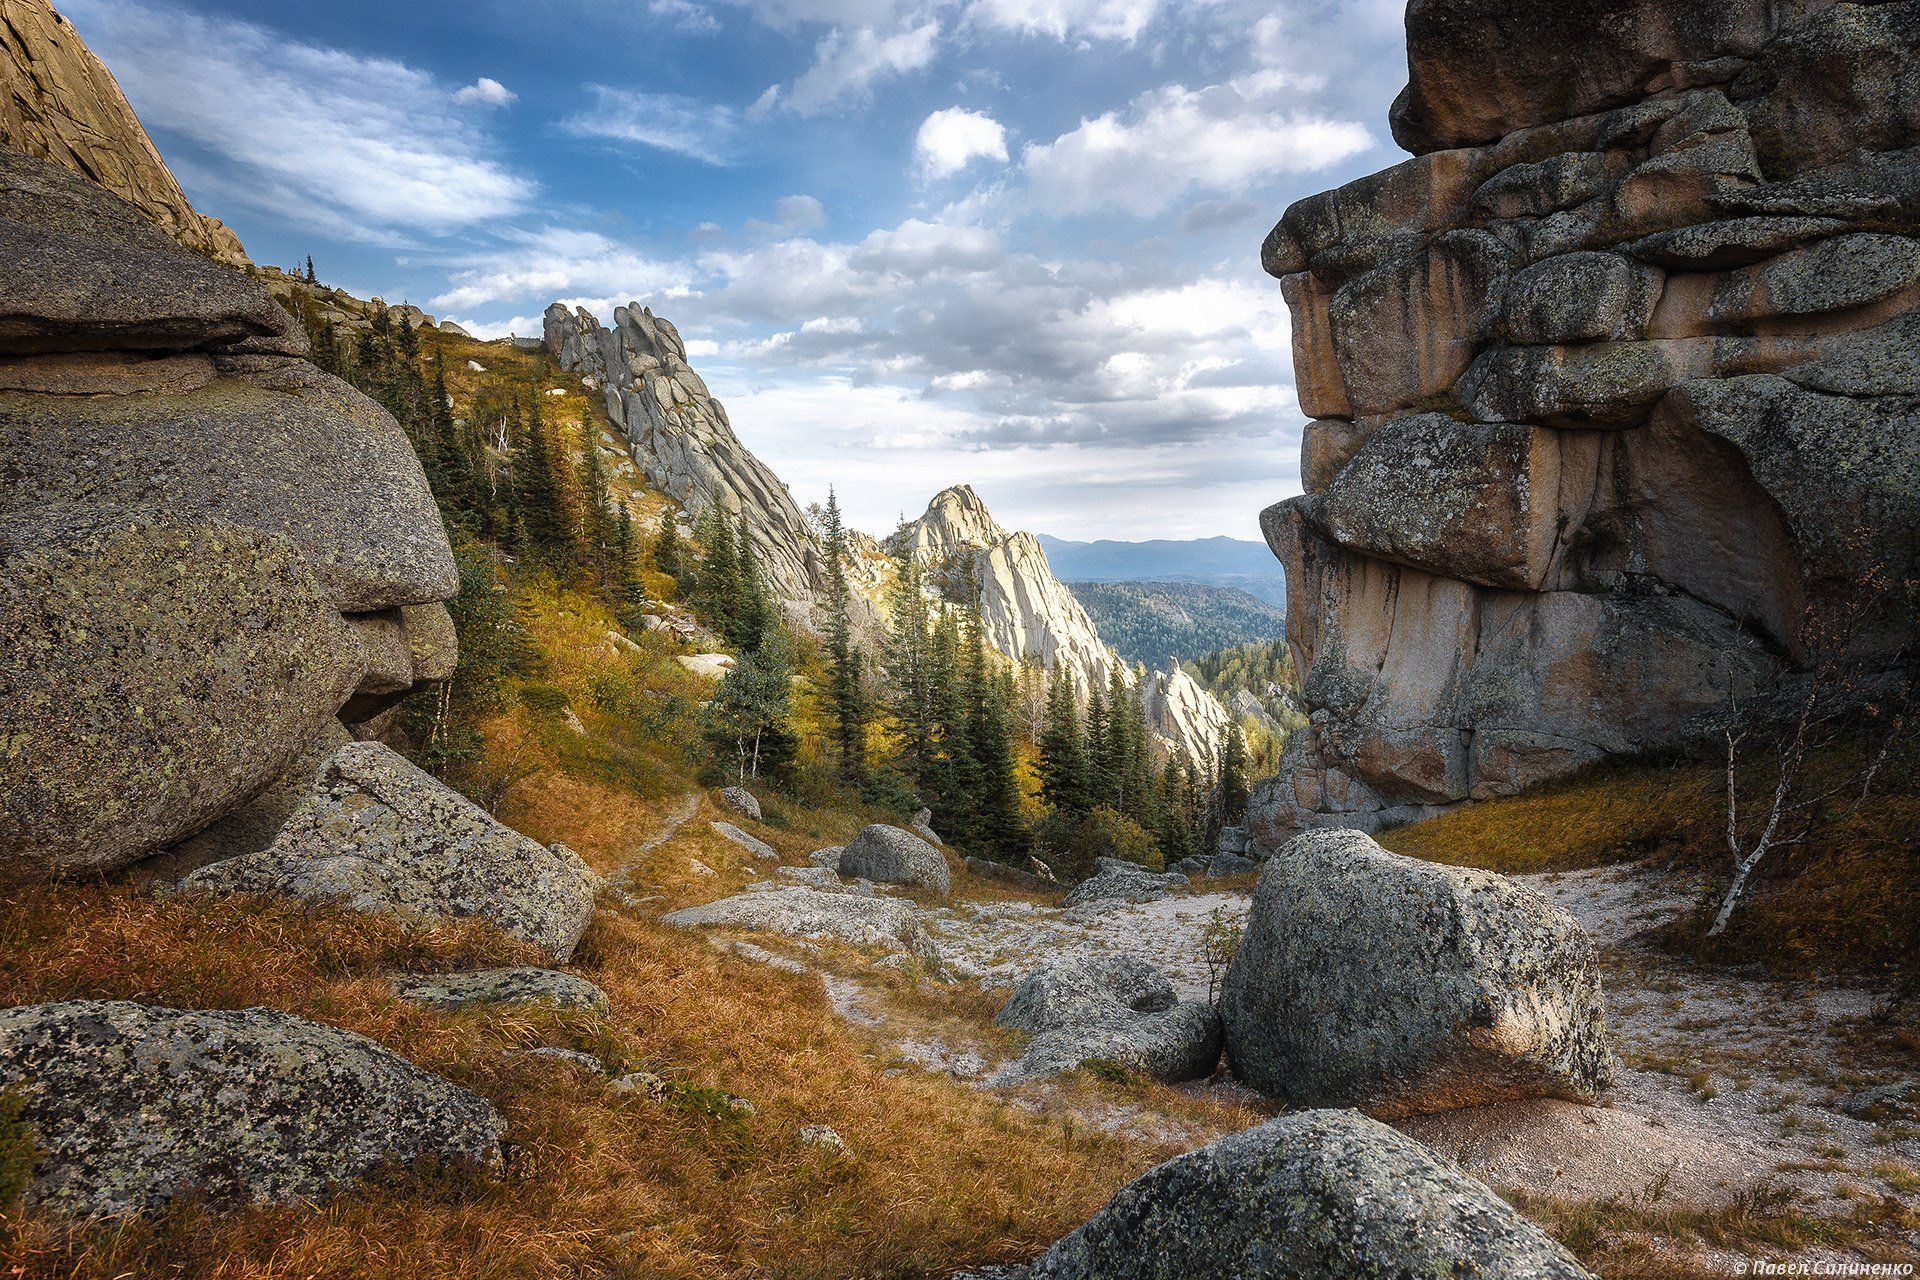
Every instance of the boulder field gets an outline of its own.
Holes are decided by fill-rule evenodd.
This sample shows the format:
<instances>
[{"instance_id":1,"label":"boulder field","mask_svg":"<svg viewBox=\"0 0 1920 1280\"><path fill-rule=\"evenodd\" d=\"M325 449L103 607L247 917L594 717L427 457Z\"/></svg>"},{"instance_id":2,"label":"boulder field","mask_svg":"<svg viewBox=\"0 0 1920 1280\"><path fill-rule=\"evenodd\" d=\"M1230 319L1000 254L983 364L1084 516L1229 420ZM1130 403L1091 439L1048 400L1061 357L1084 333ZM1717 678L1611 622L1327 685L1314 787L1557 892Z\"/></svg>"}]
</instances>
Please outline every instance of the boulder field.
<instances>
[{"instance_id":1,"label":"boulder field","mask_svg":"<svg viewBox=\"0 0 1920 1280\"><path fill-rule=\"evenodd\" d=\"M1897 581L1920 568L1920 415L1920 120L1911 87L1920 77L1920 5L1696 0L1414 0L1407 12L1410 84L1393 111L1393 133L1414 158L1289 207L1261 251L1292 309L1305 493L1263 513L1265 535L1288 569L1288 628L1311 722L1254 800L1252 837L1267 852L1301 829L1338 825L1373 830L1470 799L1506 795L1607 755L1661 747L1693 735L1728 699L1808 664L1808 610L1844 601L1879 567ZM1913 622L1890 610L1857 641L1855 658L1892 661Z\"/></svg>"}]
</instances>

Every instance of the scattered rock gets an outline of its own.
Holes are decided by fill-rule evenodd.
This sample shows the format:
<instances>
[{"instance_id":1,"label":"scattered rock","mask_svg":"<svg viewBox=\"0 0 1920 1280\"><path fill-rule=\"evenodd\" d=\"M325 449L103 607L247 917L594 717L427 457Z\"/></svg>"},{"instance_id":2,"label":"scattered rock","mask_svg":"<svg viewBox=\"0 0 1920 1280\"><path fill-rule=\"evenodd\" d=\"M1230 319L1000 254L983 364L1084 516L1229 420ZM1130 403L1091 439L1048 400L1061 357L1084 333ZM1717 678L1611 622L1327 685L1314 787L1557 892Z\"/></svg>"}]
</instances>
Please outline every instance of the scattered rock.
<instances>
[{"instance_id":1,"label":"scattered rock","mask_svg":"<svg viewBox=\"0 0 1920 1280\"><path fill-rule=\"evenodd\" d=\"M818 1124L810 1124L802 1127L800 1131L801 1141L807 1145L819 1147L835 1155L847 1154L848 1147L845 1141L837 1131L829 1126Z\"/></svg>"},{"instance_id":2,"label":"scattered rock","mask_svg":"<svg viewBox=\"0 0 1920 1280\"><path fill-rule=\"evenodd\" d=\"M1500 1200L1491 1190L1407 1137L1354 1112L1320 1110L1286 1115L1164 1163L1123 1188L1103 1209L1032 1264L1031 1280L1246 1280L1251 1277L1327 1280L1442 1276L1490 1280L1592 1280L1566 1250Z\"/></svg>"},{"instance_id":3,"label":"scattered rock","mask_svg":"<svg viewBox=\"0 0 1920 1280\"><path fill-rule=\"evenodd\" d=\"M838 873L845 846L834 846L814 851L809 856L809 860L812 865L825 868Z\"/></svg>"},{"instance_id":4,"label":"scattered rock","mask_svg":"<svg viewBox=\"0 0 1920 1280\"><path fill-rule=\"evenodd\" d=\"M1148 902L1165 896L1175 888L1189 883L1188 878L1179 872L1153 873L1135 864L1108 858L1096 859L1096 873L1074 887L1066 896L1065 905L1070 908L1090 903L1123 902Z\"/></svg>"},{"instance_id":5,"label":"scattered rock","mask_svg":"<svg viewBox=\"0 0 1920 1280\"><path fill-rule=\"evenodd\" d=\"M189 1011L112 1001L77 1001L0 1010L0 1088L20 1091L39 1155L27 1193L30 1202L73 1213L104 1214L149 1209L196 1192L219 1202L287 1203L315 1199L382 1166L435 1158L498 1172L504 1121L484 1099L403 1061L366 1037L274 1010Z\"/></svg>"},{"instance_id":6,"label":"scattered rock","mask_svg":"<svg viewBox=\"0 0 1920 1280\"><path fill-rule=\"evenodd\" d=\"M1207 874L1215 878L1249 873L1259 870L1260 863L1252 859L1235 853L1219 853L1209 862Z\"/></svg>"},{"instance_id":7,"label":"scattered rock","mask_svg":"<svg viewBox=\"0 0 1920 1280\"><path fill-rule=\"evenodd\" d=\"M598 986L582 978L557 970L522 966L437 975L396 975L391 979L397 993L406 1000L440 1009L451 1010L478 1004L488 1005L538 1003L603 1012L610 1010L609 998Z\"/></svg>"},{"instance_id":8,"label":"scattered rock","mask_svg":"<svg viewBox=\"0 0 1920 1280\"><path fill-rule=\"evenodd\" d=\"M607 1086L609 1091L618 1094L638 1094L653 1102L664 1102L668 1093L668 1086L663 1078L651 1072L639 1071L623 1075L611 1081Z\"/></svg>"},{"instance_id":9,"label":"scattered rock","mask_svg":"<svg viewBox=\"0 0 1920 1280\"><path fill-rule=\"evenodd\" d=\"M712 926L762 930L787 936L808 938L831 937L861 946L902 949L931 959L936 954L910 903L896 898L871 897L797 887L786 887L760 892L746 893L670 913L661 919L668 924L684 928Z\"/></svg>"},{"instance_id":10,"label":"scattered rock","mask_svg":"<svg viewBox=\"0 0 1920 1280\"><path fill-rule=\"evenodd\" d=\"M742 786L731 786L724 789L721 793L722 802L729 808L755 821L761 820L762 814L760 805L756 797Z\"/></svg>"},{"instance_id":11,"label":"scattered rock","mask_svg":"<svg viewBox=\"0 0 1920 1280\"><path fill-rule=\"evenodd\" d=\"M710 824L712 830L727 840L752 853L756 858L767 859L777 859L780 855L771 846L731 824L721 821L715 821Z\"/></svg>"},{"instance_id":12,"label":"scattered rock","mask_svg":"<svg viewBox=\"0 0 1920 1280\"><path fill-rule=\"evenodd\" d=\"M716 871L703 862L697 859L689 859L688 866L689 872L693 874L710 877L719 875Z\"/></svg>"},{"instance_id":13,"label":"scattered rock","mask_svg":"<svg viewBox=\"0 0 1920 1280\"><path fill-rule=\"evenodd\" d=\"M511 1051L520 1056L552 1061L595 1075L605 1074L605 1064L598 1058L588 1053L556 1046L539 1046L532 1048Z\"/></svg>"},{"instance_id":14,"label":"scattered rock","mask_svg":"<svg viewBox=\"0 0 1920 1280\"><path fill-rule=\"evenodd\" d=\"M717 949L782 972L797 974L805 974L812 972L807 965L791 957L783 955L748 941L737 939L710 939L711 944Z\"/></svg>"},{"instance_id":15,"label":"scattered rock","mask_svg":"<svg viewBox=\"0 0 1920 1280\"><path fill-rule=\"evenodd\" d=\"M951 873L944 854L923 839L898 828L882 824L872 824L863 829L845 849L840 860L839 873L844 876L865 878L882 883L904 884L928 889L944 897L951 891Z\"/></svg>"},{"instance_id":16,"label":"scattered rock","mask_svg":"<svg viewBox=\"0 0 1920 1280\"><path fill-rule=\"evenodd\" d=\"M563 845L544 847L499 823L465 799L381 744L366 741L341 747L313 780L307 796L266 850L202 867L179 882L183 890L281 894L309 900L336 901L354 909L425 918L479 918L540 947L558 961L567 960L586 927L599 881L577 855Z\"/></svg>"},{"instance_id":17,"label":"scattered rock","mask_svg":"<svg viewBox=\"0 0 1920 1280\"><path fill-rule=\"evenodd\" d=\"M1910 1077L1848 1095L1839 1102L1838 1109L1844 1114L1855 1119L1882 1120L1897 1118L1902 1111L1920 1111L1920 1078Z\"/></svg>"},{"instance_id":18,"label":"scattered rock","mask_svg":"<svg viewBox=\"0 0 1920 1280\"><path fill-rule=\"evenodd\" d=\"M931 810L923 807L915 811L910 822L910 830L929 843L937 846L944 843L931 827Z\"/></svg>"},{"instance_id":19,"label":"scattered rock","mask_svg":"<svg viewBox=\"0 0 1920 1280\"><path fill-rule=\"evenodd\" d=\"M964 862L969 871L982 878L1019 888L1044 892L1057 892L1061 886L1056 882L1029 871L1000 862L968 854Z\"/></svg>"},{"instance_id":20,"label":"scattered rock","mask_svg":"<svg viewBox=\"0 0 1920 1280\"><path fill-rule=\"evenodd\" d=\"M699 676L716 679L730 672L736 666L736 660L730 655L714 653L697 654L676 656L675 661L685 669Z\"/></svg>"},{"instance_id":21,"label":"scattered rock","mask_svg":"<svg viewBox=\"0 0 1920 1280\"><path fill-rule=\"evenodd\" d=\"M1599 972L1592 945L1573 918L1531 890L1494 873L1443 866L1389 854L1360 832L1336 830L1299 835L1270 859L1258 883L1248 924L1227 974L1221 1007L1230 1057L1240 1080L1301 1106L1351 1105L1388 1118L1531 1096L1593 1101L1612 1083Z\"/></svg>"},{"instance_id":22,"label":"scattered rock","mask_svg":"<svg viewBox=\"0 0 1920 1280\"><path fill-rule=\"evenodd\" d=\"M994 1077L997 1084L1018 1083L1061 1073L1090 1062L1112 1064L1162 1081L1177 1082L1210 1076L1219 1059L1222 1040L1219 1016L1205 1002L1178 1000L1170 982L1154 967L1126 956L1084 956L1044 966L1021 981L995 1020L998 1024L1031 1033L1034 1037L1017 1062Z\"/></svg>"},{"instance_id":23,"label":"scattered rock","mask_svg":"<svg viewBox=\"0 0 1920 1280\"><path fill-rule=\"evenodd\" d=\"M783 866L775 869L775 875L781 879L806 885L821 890L836 891L841 889L840 878L834 870L825 866L810 865L805 867Z\"/></svg>"}]
</instances>

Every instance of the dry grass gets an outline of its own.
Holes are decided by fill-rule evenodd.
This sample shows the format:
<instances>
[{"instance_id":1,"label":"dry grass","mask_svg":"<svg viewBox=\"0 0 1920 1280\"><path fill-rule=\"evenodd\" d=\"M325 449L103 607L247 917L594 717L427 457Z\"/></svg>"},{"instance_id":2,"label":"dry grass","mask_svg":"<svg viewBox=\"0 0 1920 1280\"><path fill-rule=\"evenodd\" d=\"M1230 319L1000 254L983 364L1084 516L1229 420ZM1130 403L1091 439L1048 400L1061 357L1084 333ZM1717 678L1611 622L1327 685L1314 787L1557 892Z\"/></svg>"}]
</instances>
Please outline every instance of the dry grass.
<instances>
[{"instance_id":1,"label":"dry grass","mask_svg":"<svg viewBox=\"0 0 1920 1280\"><path fill-rule=\"evenodd\" d=\"M1395 852L1445 863L1516 873L1575 870L1626 860L1654 859L1699 875L1706 904L1731 871L1724 838L1723 773L1708 762L1614 762L1515 797L1483 802L1380 835L1381 844ZM1920 964L1920 804L1920 778L1900 772L1886 777L1870 801L1854 810L1837 808L1800 847L1779 853L1766 867L1726 937L1710 951L1715 957L1793 970L1912 971ZM1675 946L1696 948L1705 921L1696 917L1683 921L1669 936ZM1825 771L1846 768L1847 759L1826 762ZM1759 768L1749 792L1758 793Z\"/></svg>"},{"instance_id":2,"label":"dry grass","mask_svg":"<svg viewBox=\"0 0 1920 1280\"><path fill-rule=\"evenodd\" d=\"M120 887L48 885L13 888L0 903L0 1000L10 1003L70 998L126 998L204 1008L267 1004L361 1032L489 1097L508 1118L520 1175L501 1186L422 1179L344 1192L317 1211L176 1208L153 1218L86 1227L35 1214L0 1220L0 1274L67 1276L416 1277L631 1275L678 1277L936 1276L964 1263L1032 1254L1084 1218L1123 1182L1165 1153L1157 1144L1064 1126L938 1076L885 1073L882 1060L830 1014L816 979L782 974L720 954L701 939L603 911L572 966L608 990L615 1012L606 1020L523 1011L442 1015L397 1002L381 973L392 968L435 969L527 959L522 949L474 926L409 933L392 922L250 899L153 899ZM506 1047L543 1042L590 1049L622 1068L647 1068L698 1092L721 1089L749 1097L757 1113L744 1121L700 1108L623 1098L560 1065L502 1054ZM831 1124L852 1148L838 1158L799 1141L801 1125Z\"/></svg>"}]
</instances>

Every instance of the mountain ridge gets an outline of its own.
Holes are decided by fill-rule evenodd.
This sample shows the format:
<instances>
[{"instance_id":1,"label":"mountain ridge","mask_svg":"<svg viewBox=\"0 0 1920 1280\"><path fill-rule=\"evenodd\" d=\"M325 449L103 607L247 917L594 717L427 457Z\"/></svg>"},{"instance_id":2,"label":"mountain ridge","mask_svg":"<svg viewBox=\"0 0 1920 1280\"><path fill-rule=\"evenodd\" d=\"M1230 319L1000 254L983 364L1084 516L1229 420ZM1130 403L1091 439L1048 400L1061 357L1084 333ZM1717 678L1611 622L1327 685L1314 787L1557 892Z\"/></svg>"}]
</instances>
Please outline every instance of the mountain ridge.
<instances>
[{"instance_id":1,"label":"mountain ridge","mask_svg":"<svg viewBox=\"0 0 1920 1280\"><path fill-rule=\"evenodd\" d=\"M1275 606L1285 602L1285 570L1265 543L1219 535L1197 539L1153 539L1137 541L1106 539L1083 541L1042 534L1036 535L1062 582L1177 582L1236 588Z\"/></svg>"}]
</instances>

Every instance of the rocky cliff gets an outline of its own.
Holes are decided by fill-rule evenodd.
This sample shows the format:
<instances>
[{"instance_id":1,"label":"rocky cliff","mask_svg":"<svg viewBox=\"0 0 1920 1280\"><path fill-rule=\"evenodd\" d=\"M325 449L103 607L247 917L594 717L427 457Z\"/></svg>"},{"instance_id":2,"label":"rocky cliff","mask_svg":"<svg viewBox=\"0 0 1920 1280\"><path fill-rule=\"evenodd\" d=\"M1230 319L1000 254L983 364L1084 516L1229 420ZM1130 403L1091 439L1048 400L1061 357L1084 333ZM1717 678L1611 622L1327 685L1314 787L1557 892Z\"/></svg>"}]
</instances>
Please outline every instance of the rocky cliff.
<instances>
[{"instance_id":1,"label":"rocky cliff","mask_svg":"<svg viewBox=\"0 0 1920 1280\"><path fill-rule=\"evenodd\" d=\"M181 244L224 263L243 267L249 262L239 240L222 223L194 211L109 72L46 0L0 0L0 146L53 162L84 177L120 197Z\"/></svg>"},{"instance_id":2,"label":"rocky cliff","mask_svg":"<svg viewBox=\"0 0 1920 1280\"><path fill-rule=\"evenodd\" d=\"M1038 540L1032 533L1005 531L970 486L960 485L945 489L932 500L923 516L902 526L888 543L897 554L911 555L927 566L935 579L960 572L970 562L980 585L980 609L990 643L1015 660L1034 659L1051 671L1065 665L1083 696L1089 689L1106 687L1115 668L1143 701L1149 723L1163 748L1172 748L1197 761L1214 751L1228 724L1224 707L1176 666L1140 677L1101 640L1095 624L1071 591L1054 577Z\"/></svg>"},{"instance_id":3,"label":"rocky cliff","mask_svg":"<svg viewBox=\"0 0 1920 1280\"><path fill-rule=\"evenodd\" d=\"M626 437L649 480L694 513L716 503L745 518L760 563L778 597L797 621L808 622L823 588L824 564L805 518L778 476L736 438L723 407L687 362L685 347L674 325L635 302L615 310L613 329L605 328L584 308L571 312L557 302L545 312L545 341L564 369L581 372L604 396L609 416Z\"/></svg>"},{"instance_id":4,"label":"rocky cliff","mask_svg":"<svg viewBox=\"0 0 1920 1280\"><path fill-rule=\"evenodd\" d=\"M1842 596L1875 564L1912 574L1920 511L1920 61L1920 5L1730 0L1413 0L1406 13L1411 83L1393 110L1394 135L1415 158L1289 208L1262 249L1293 310L1306 494L1266 511L1262 526L1289 573L1289 628L1312 721L1256 804L1256 838L1270 846L1296 827L1382 825L1467 799L1505 794L1608 755L1683 739L1736 688L1805 664L1807 607ZM1869 657L1901 646L1910 615L1864 640Z\"/></svg>"}]
</instances>

